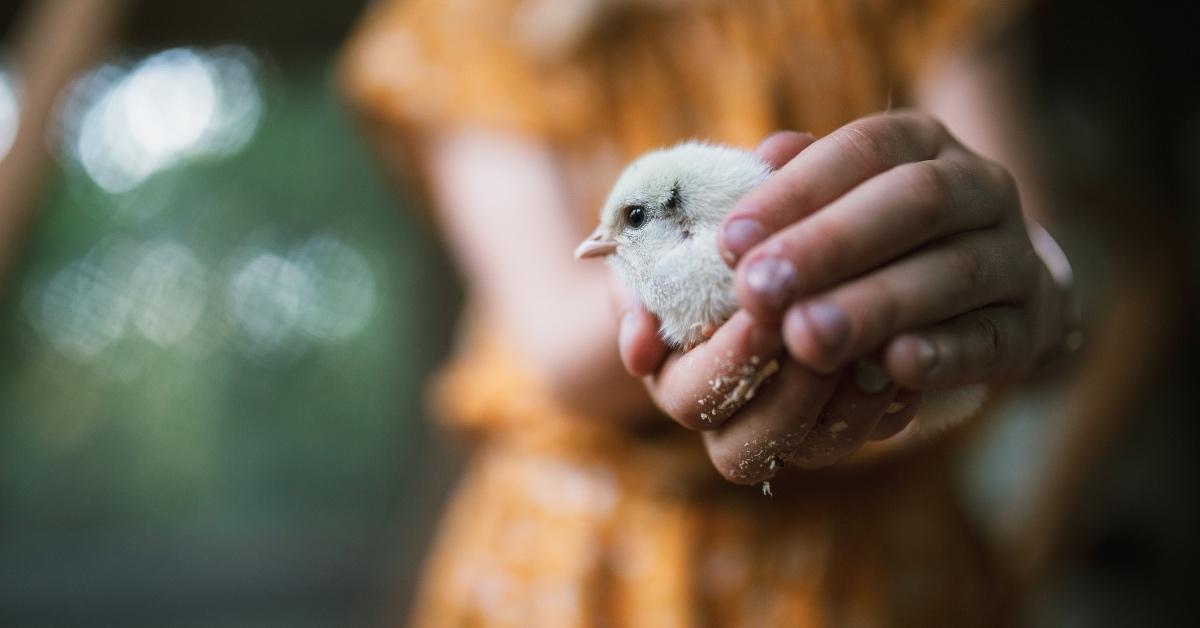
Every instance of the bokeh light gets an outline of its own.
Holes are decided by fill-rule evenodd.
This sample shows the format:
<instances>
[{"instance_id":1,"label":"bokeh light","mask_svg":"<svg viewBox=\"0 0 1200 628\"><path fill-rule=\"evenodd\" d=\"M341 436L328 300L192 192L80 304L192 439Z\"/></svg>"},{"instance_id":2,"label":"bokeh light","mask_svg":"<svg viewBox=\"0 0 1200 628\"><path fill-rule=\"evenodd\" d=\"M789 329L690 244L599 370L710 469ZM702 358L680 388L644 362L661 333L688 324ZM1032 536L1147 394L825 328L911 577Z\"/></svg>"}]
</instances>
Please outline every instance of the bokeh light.
<instances>
[{"instance_id":1,"label":"bokeh light","mask_svg":"<svg viewBox=\"0 0 1200 628\"><path fill-rule=\"evenodd\" d=\"M169 29L199 27L178 3L124 3L171 19L124 24L46 111L44 182L9 259L9 294L0 309L0 625L144 626L359 625L362 592L398 586L383 576L398 555L414 557L432 518L432 501L453 478L453 459L431 448L423 419L423 383L447 347L457 292L426 221L407 211L368 156L335 84L335 64L329 50L282 51L263 41L243 37L171 35ZM33 87L26 55L0 56L0 150L17 135L23 87ZM304 12L243 2L246 11L272 19L243 21L273 32ZM323 8L318 25L340 10L346 26L357 8ZM126 41L130 32L153 33L148 41ZM312 29L287 39L311 44ZM11 53L25 53L15 38L4 43Z\"/></svg>"},{"instance_id":2,"label":"bokeh light","mask_svg":"<svg viewBox=\"0 0 1200 628\"><path fill-rule=\"evenodd\" d=\"M145 247L145 252L130 276L129 285L132 306L132 320L137 330L147 339L161 347L171 346L187 336L195 327L204 311L207 297L207 280L206 271L202 263L187 246L176 242L162 242Z\"/></svg>"},{"instance_id":3,"label":"bokeh light","mask_svg":"<svg viewBox=\"0 0 1200 628\"><path fill-rule=\"evenodd\" d=\"M136 245L128 239L120 236L111 236L104 239L79 260L69 264L58 272L46 285L34 310L38 318L35 323L54 347L64 355L78 362L89 362L126 333L130 307L127 290L127 277L123 271L136 254Z\"/></svg>"},{"instance_id":4,"label":"bokeh light","mask_svg":"<svg viewBox=\"0 0 1200 628\"><path fill-rule=\"evenodd\" d=\"M295 354L312 342L339 342L358 335L370 320L377 298L376 280L365 254L330 233L320 232L284 251L274 252L258 245L247 245L230 257L231 272L227 298L230 326L239 331L239 349L252 356L271 356L278 360L285 354Z\"/></svg>"},{"instance_id":5,"label":"bokeh light","mask_svg":"<svg viewBox=\"0 0 1200 628\"><path fill-rule=\"evenodd\" d=\"M251 257L236 273L231 281L229 299L231 317L242 333L247 342L242 348L253 354L268 354L282 348L301 322L305 303L311 301L313 287L305 271L288 259L273 253L262 252Z\"/></svg>"},{"instance_id":6,"label":"bokeh light","mask_svg":"<svg viewBox=\"0 0 1200 628\"><path fill-rule=\"evenodd\" d=\"M371 317L376 301L376 284L369 265L363 253L328 234L318 234L294 249L290 257L307 278L313 288L311 300L305 303L301 313L301 324L305 332L319 339L337 342L359 333Z\"/></svg>"},{"instance_id":7,"label":"bokeh light","mask_svg":"<svg viewBox=\"0 0 1200 628\"><path fill-rule=\"evenodd\" d=\"M24 300L34 325L61 354L84 364L128 337L142 338L162 350L173 347L203 327L207 344L232 342L242 354L279 360L298 354L312 342L340 342L358 335L369 321L378 299L376 278L365 255L330 231L297 238L299 245L272 248L246 243L225 258L227 288L212 291L213 276L203 260L216 251L197 252L193 244L150 233L144 242L108 236L81 259L64 264L40 290L31 291ZM154 53L132 62L106 62L74 83L61 108L59 129L62 152L107 198L84 200L80 204L108 206L121 215L135 213L143 219L162 211L179 213L178 203L203 211L192 199L177 196L180 177L162 178L163 185L144 185L155 174L191 164L222 161L242 151L254 136L265 108L259 80L260 59L243 46L226 46L209 49L175 48ZM201 197L218 206L226 204L219 190L205 190ZM221 310L228 314L216 325L205 317Z\"/></svg>"},{"instance_id":8,"label":"bokeh light","mask_svg":"<svg viewBox=\"0 0 1200 628\"><path fill-rule=\"evenodd\" d=\"M156 173L176 166L190 159L226 156L243 148L253 134L261 117L262 101L256 77L258 59L245 48L229 46L206 51L188 48L169 49L149 56L131 66L108 64L78 80L65 102L62 137L65 152L81 166L95 184L109 193L124 193L135 188Z\"/></svg>"}]
</instances>

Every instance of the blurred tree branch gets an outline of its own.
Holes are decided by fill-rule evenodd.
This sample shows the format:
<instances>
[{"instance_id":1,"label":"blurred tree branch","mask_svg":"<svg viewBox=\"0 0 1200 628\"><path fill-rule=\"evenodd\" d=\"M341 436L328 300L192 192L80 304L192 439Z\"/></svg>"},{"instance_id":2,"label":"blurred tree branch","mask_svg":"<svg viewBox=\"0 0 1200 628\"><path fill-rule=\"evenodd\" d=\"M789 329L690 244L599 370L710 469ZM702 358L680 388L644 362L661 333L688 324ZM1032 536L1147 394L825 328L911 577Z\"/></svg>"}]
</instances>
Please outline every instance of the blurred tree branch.
<instances>
[{"instance_id":1,"label":"blurred tree branch","mask_svg":"<svg viewBox=\"0 0 1200 628\"><path fill-rule=\"evenodd\" d=\"M4 286L13 260L31 222L50 162L45 133L53 122L58 96L74 77L92 65L111 43L129 1L125 0L36 0L27 3L16 23L13 35L14 74L18 77L20 103L17 132L9 152L0 161L0 289Z\"/></svg>"}]
</instances>

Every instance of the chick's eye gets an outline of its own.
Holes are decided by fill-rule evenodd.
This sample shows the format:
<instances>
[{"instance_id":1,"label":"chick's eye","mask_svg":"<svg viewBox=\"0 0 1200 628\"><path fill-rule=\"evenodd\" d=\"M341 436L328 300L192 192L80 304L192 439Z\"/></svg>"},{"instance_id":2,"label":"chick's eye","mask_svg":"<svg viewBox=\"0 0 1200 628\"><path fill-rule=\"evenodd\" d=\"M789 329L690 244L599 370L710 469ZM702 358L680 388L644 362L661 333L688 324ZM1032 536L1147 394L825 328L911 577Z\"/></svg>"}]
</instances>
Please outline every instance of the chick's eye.
<instances>
[{"instance_id":1,"label":"chick's eye","mask_svg":"<svg viewBox=\"0 0 1200 628\"><path fill-rule=\"evenodd\" d=\"M645 224L646 218L646 213L644 207L635 205L629 207L626 211L626 222L629 227L635 229L639 229Z\"/></svg>"}]
</instances>

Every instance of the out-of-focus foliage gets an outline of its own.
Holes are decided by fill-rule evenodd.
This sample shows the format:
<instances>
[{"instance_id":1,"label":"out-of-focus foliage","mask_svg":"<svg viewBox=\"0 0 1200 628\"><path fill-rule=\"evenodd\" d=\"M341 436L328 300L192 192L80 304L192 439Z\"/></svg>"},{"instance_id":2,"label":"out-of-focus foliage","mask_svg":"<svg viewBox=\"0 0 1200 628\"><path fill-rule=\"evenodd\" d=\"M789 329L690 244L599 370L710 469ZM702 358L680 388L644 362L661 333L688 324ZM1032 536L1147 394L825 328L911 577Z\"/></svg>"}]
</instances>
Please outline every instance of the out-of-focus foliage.
<instances>
[{"instance_id":1,"label":"out-of-focus foliage","mask_svg":"<svg viewBox=\"0 0 1200 628\"><path fill-rule=\"evenodd\" d=\"M453 290L428 228L398 204L360 145L323 66L284 70L241 47L167 50L113 59L79 81L66 101L52 141L61 165L0 312L0 615L42 612L57 598L109 609L170 587L152 574L190 581L200 592L171 591L186 600L225 578L262 577L264 586L285 588L298 579L309 589L363 587L364 574L394 566L393 545L409 524L406 500L425 500L408 473L427 462L426 428L419 416L424 375L444 349ZM194 602L207 613L220 606ZM79 611L101 625L104 617Z\"/></svg>"}]
</instances>

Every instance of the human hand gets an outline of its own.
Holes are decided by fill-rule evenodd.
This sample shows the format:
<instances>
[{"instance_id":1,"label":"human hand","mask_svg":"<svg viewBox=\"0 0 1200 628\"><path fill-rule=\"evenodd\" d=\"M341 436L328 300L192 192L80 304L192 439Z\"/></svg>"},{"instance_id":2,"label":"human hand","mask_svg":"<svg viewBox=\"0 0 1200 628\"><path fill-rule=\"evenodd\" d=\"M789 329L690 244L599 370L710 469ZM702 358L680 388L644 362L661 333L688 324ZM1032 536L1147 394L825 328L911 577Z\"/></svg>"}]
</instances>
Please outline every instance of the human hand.
<instances>
[{"instance_id":1,"label":"human hand","mask_svg":"<svg viewBox=\"0 0 1200 628\"><path fill-rule=\"evenodd\" d=\"M730 481L749 484L771 478L783 463L808 468L830 465L858 450L866 441L887 438L904 429L916 411L920 395L897 389L878 368L868 364L821 374L787 358L777 322L761 323L744 310L736 313L705 342L686 353L669 353L657 334L658 321L614 282L614 292L621 317L619 340L621 357L629 372L642 378L655 403L678 423L704 432L704 442L715 467ZM786 162L814 140L808 136L789 133L770 137L758 148L758 155L774 167ZM773 377L769 386L762 383L767 376Z\"/></svg>"},{"instance_id":2,"label":"human hand","mask_svg":"<svg viewBox=\"0 0 1200 628\"><path fill-rule=\"evenodd\" d=\"M849 124L826 137L796 148L772 177L741 200L725 221L718 240L724 257L736 266L739 303L759 321L778 321L787 351L798 361L821 373L832 373L865 356L878 355L888 375L902 386L921 391L1014 377L1026 372L1043 356L1060 346L1071 323L1061 290L1031 245L1015 184L1006 169L965 149L936 119L915 111L878 114Z\"/></svg>"}]
</instances>

